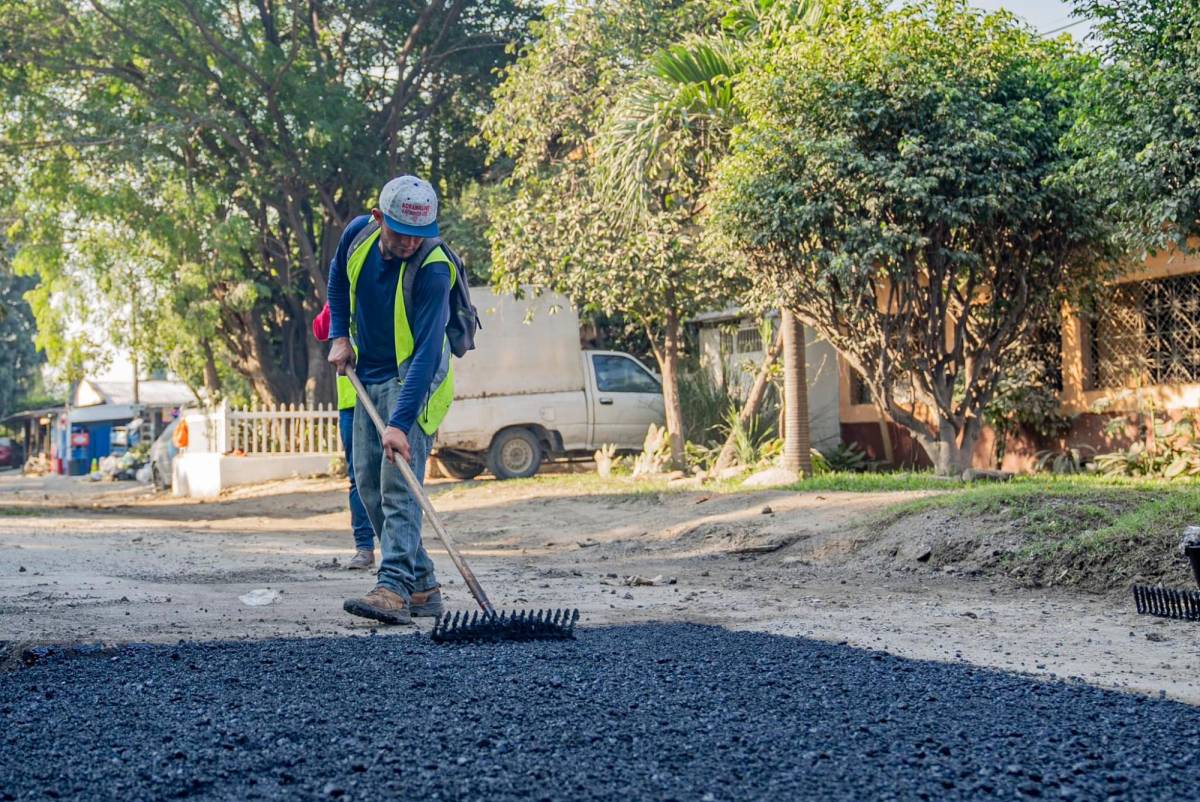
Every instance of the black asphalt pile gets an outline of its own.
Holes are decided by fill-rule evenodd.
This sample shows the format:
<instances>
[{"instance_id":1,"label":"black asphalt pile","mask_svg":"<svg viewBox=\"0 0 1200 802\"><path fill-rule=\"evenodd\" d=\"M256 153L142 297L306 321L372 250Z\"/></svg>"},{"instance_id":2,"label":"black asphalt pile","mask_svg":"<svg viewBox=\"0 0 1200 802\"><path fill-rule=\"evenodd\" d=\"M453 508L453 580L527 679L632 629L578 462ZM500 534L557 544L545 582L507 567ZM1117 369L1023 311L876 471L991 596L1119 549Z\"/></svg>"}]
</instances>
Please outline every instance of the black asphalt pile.
<instances>
[{"instance_id":1,"label":"black asphalt pile","mask_svg":"<svg viewBox=\"0 0 1200 802\"><path fill-rule=\"evenodd\" d=\"M1200 709L1063 682L1043 682L967 666L920 662L820 642L686 625L658 625L581 631L579 641L440 647L421 637L369 637L130 647L102 655L47 658L28 668L0 674L0 798L156 799L188 796L213 799L674 799L687 800L1068 798L1084 800L1197 798L1200 788L1194 753L1200 734Z\"/></svg>"}]
</instances>

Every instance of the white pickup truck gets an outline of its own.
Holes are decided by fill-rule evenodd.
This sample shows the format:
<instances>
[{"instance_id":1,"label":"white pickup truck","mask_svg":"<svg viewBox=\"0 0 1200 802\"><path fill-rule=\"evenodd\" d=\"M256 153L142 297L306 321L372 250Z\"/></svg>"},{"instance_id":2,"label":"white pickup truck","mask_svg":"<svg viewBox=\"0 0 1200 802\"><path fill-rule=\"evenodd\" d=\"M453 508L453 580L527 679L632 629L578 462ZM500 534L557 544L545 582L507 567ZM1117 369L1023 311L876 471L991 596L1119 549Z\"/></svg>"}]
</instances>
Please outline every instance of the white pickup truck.
<instances>
[{"instance_id":1,"label":"white pickup truck","mask_svg":"<svg viewBox=\"0 0 1200 802\"><path fill-rule=\"evenodd\" d=\"M622 450L640 450L649 425L664 423L664 407L659 378L633 356L619 352L581 349L578 315L563 296L545 294L520 300L475 288L473 295L483 326L476 338L477 349L454 361L455 400L437 435L433 453L448 474L461 479L473 478L486 469L501 480L535 475L544 459L589 455L602 445L611 444Z\"/></svg>"}]
</instances>

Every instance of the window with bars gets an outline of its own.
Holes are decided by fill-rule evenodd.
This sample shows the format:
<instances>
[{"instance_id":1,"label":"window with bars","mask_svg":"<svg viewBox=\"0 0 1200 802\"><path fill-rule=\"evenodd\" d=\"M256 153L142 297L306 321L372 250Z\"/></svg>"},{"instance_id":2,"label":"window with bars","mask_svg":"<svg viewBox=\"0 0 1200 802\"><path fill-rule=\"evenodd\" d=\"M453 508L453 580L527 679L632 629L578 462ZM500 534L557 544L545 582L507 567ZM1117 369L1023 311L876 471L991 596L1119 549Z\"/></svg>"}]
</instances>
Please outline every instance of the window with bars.
<instances>
[{"instance_id":1,"label":"window with bars","mask_svg":"<svg viewBox=\"0 0 1200 802\"><path fill-rule=\"evenodd\" d=\"M1063 391L1062 350L1062 337L1060 325L1056 324L1052 326L1043 326L1038 328L1032 346L1032 354L1045 369L1044 377L1046 386L1058 392Z\"/></svg>"},{"instance_id":2,"label":"window with bars","mask_svg":"<svg viewBox=\"0 0 1200 802\"><path fill-rule=\"evenodd\" d=\"M736 347L739 354L760 352L763 350L761 334L757 327L753 328L742 328L737 331L737 338Z\"/></svg>"},{"instance_id":3,"label":"window with bars","mask_svg":"<svg viewBox=\"0 0 1200 802\"><path fill-rule=\"evenodd\" d=\"M734 355L734 330L728 327L722 327L719 332L719 352L722 357L728 357Z\"/></svg>"},{"instance_id":4,"label":"window with bars","mask_svg":"<svg viewBox=\"0 0 1200 802\"><path fill-rule=\"evenodd\" d=\"M763 351L762 333L758 326L740 328L730 325L719 328L719 352L722 357L728 357L736 355L759 353Z\"/></svg>"},{"instance_id":5,"label":"window with bars","mask_svg":"<svg viewBox=\"0 0 1200 802\"><path fill-rule=\"evenodd\" d=\"M850 368L850 382L849 391L851 404L858 405L872 404L873 401L869 387L859 372L853 368Z\"/></svg>"},{"instance_id":6,"label":"window with bars","mask_svg":"<svg viewBox=\"0 0 1200 802\"><path fill-rule=\"evenodd\" d=\"M1087 388L1092 390L1151 385L1200 383L1200 274L1195 274L1122 284L1114 287L1090 321L1088 327L1089 340L1087 374Z\"/></svg>"}]
</instances>

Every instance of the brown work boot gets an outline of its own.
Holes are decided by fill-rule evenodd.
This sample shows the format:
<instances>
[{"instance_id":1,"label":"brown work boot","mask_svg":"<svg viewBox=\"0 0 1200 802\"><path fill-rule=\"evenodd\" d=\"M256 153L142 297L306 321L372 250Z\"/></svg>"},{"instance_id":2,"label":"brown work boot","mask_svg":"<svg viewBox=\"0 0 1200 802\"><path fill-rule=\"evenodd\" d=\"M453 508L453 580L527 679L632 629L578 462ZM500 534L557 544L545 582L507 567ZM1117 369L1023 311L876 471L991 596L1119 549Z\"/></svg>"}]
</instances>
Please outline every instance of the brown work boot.
<instances>
[{"instance_id":1,"label":"brown work boot","mask_svg":"<svg viewBox=\"0 0 1200 802\"><path fill-rule=\"evenodd\" d=\"M374 566L374 550L359 549L347 565L347 570L368 570Z\"/></svg>"},{"instance_id":2,"label":"brown work boot","mask_svg":"<svg viewBox=\"0 0 1200 802\"><path fill-rule=\"evenodd\" d=\"M353 615L373 619L388 624L412 624L412 619L408 605L402 596L381 586L377 586L364 597L346 600L343 606L345 611Z\"/></svg>"},{"instance_id":3,"label":"brown work boot","mask_svg":"<svg viewBox=\"0 0 1200 802\"><path fill-rule=\"evenodd\" d=\"M443 604L440 586L435 587L425 591L412 593L411 600L411 616L416 617L436 617L441 615L443 611Z\"/></svg>"}]
</instances>

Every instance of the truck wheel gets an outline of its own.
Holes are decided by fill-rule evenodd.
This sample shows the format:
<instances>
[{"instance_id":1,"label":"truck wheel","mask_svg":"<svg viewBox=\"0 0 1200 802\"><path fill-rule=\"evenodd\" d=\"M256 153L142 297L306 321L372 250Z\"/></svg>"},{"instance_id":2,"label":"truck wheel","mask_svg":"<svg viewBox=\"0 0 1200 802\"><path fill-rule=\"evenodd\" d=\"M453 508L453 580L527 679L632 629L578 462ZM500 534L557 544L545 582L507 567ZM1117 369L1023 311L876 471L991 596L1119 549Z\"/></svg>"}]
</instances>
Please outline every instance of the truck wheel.
<instances>
[{"instance_id":1,"label":"truck wheel","mask_svg":"<svg viewBox=\"0 0 1200 802\"><path fill-rule=\"evenodd\" d=\"M536 437L528 429L514 428L499 433L495 438L488 453L487 467L497 479L527 478L534 475L539 468L542 460L542 448Z\"/></svg>"},{"instance_id":2,"label":"truck wheel","mask_svg":"<svg viewBox=\"0 0 1200 802\"><path fill-rule=\"evenodd\" d=\"M442 452L437 455L437 459L444 471L453 478L461 480L471 480L478 476L484 469L482 461L462 455Z\"/></svg>"}]
</instances>

